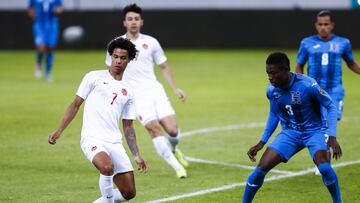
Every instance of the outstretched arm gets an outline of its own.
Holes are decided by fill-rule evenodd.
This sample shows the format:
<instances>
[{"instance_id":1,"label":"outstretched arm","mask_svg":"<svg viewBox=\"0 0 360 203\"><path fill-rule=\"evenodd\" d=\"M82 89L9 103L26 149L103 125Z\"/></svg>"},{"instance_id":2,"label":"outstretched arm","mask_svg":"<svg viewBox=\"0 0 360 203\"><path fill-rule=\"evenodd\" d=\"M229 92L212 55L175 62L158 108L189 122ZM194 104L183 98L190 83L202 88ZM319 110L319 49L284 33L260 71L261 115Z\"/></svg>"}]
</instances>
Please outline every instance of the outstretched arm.
<instances>
[{"instance_id":1,"label":"outstretched arm","mask_svg":"<svg viewBox=\"0 0 360 203\"><path fill-rule=\"evenodd\" d=\"M184 102L186 100L186 96L185 92L181 89L177 87L175 80L171 71L167 63L165 62L159 65L161 69L162 73L167 81L169 83L173 90L181 101Z\"/></svg>"},{"instance_id":2,"label":"outstretched arm","mask_svg":"<svg viewBox=\"0 0 360 203\"><path fill-rule=\"evenodd\" d=\"M270 99L270 110L268 118L264 132L262 137L260 141L256 145L251 147L248 151L247 154L249 158L252 162L255 162L256 160L255 158L257 154L257 152L261 150L269 139L277 127L279 120L278 116L276 114L277 108L274 107L276 106Z\"/></svg>"},{"instance_id":3,"label":"outstretched arm","mask_svg":"<svg viewBox=\"0 0 360 203\"><path fill-rule=\"evenodd\" d=\"M57 138L58 140L60 136L63 131L70 123L76 115L78 111L84 100L84 99L80 98L82 97L76 96L74 100L69 106L67 109L57 130L50 135L48 141L51 144L56 144Z\"/></svg>"},{"instance_id":4,"label":"outstretched arm","mask_svg":"<svg viewBox=\"0 0 360 203\"><path fill-rule=\"evenodd\" d=\"M360 74L360 68L358 64L354 61L350 61L352 62L346 62L348 67L354 72L358 74Z\"/></svg>"},{"instance_id":5,"label":"outstretched arm","mask_svg":"<svg viewBox=\"0 0 360 203\"><path fill-rule=\"evenodd\" d=\"M138 147L137 145L135 132L133 124L133 120L122 119L124 134L128 145L131 152L134 158L134 159L138 166L138 170L139 170L142 172L146 172L147 170L147 165L145 161L142 158L139 153Z\"/></svg>"}]
</instances>

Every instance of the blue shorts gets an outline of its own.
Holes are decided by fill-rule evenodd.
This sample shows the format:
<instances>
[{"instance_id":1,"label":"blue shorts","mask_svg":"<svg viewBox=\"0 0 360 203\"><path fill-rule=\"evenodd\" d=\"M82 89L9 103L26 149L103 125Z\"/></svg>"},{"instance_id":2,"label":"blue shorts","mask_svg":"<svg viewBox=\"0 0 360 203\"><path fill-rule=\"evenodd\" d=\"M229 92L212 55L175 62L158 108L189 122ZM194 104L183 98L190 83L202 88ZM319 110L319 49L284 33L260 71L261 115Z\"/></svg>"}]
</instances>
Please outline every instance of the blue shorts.
<instances>
[{"instance_id":1,"label":"blue shorts","mask_svg":"<svg viewBox=\"0 0 360 203\"><path fill-rule=\"evenodd\" d=\"M58 25L54 24L45 24L35 23L33 24L33 28L34 42L36 47L40 45L45 45L50 47L51 48L57 47L56 46L58 42L58 36L59 34Z\"/></svg>"},{"instance_id":2,"label":"blue shorts","mask_svg":"<svg viewBox=\"0 0 360 203\"><path fill-rule=\"evenodd\" d=\"M327 145L328 135L321 131L306 132L302 132L290 130L283 130L276 136L274 140L270 143L268 147L278 153L281 157L283 162L287 162L292 156L301 150L305 147L307 147L313 160L316 152L320 150L327 150Z\"/></svg>"},{"instance_id":3,"label":"blue shorts","mask_svg":"<svg viewBox=\"0 0 360 203\"><path fill-rule=\"evenodd\" d=\"M336 106L337 112L337 120L341 120L342 116L343 108L343 102L345 94L345 92L342 86L338 86L330 89L326 89L326 92L329 94ZM326 116L325 114L324 116Z\"/></svg>"}]
</instances>

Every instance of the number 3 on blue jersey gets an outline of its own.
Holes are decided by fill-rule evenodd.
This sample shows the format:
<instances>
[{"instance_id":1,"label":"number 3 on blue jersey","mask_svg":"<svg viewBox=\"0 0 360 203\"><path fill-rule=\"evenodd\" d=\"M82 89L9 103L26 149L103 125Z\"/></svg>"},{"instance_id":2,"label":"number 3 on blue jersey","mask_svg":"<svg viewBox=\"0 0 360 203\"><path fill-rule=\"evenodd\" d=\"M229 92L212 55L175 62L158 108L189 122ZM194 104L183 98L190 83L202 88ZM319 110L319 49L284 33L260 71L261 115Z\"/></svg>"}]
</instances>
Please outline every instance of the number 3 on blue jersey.
<instances>
[{"instance_id":1,"label":"number 3 on blue jersey","mask_svg":"<svg viewBox=\"0 0 360 203\"><path fill-rule=\"evenodd\" d=\"M294 115L291 105L285 105L285 109L286 108L288 114L290 115Z\"/></svg>"}]
</instances>

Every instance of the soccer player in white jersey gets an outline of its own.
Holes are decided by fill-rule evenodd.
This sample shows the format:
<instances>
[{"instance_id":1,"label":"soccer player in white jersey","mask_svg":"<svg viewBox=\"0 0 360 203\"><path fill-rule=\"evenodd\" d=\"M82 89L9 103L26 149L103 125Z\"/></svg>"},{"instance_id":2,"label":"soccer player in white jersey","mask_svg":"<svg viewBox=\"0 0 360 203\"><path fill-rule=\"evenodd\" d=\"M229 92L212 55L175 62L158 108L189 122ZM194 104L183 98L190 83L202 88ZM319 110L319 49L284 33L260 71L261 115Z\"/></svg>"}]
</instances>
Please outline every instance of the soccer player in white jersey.
<instances>
[{"instance_id":1,"label":"soccer player in white jersey","mask_svg":"<svg viewBox=\"0 0 360 203\"><path fill-rule=\"evenodd\" d=\"M185 178L187 175L184 167L188 167L188 162L184 158L177 146L180 136L180 131L177 124L174 108L173 109L163 87L156 78L154 71L154 62L159 66L164 76L181 101L186 101L186 95L184 91L178 88L169 67L167 63L167 59L158 41L151 36L140 33L140 30L143 25L142 13L142 9L135 4L127 5L123 10L124 17L123 24L127 31L121 38L126 38L135 44L138 51L136 58L128 64L128 67L124 73L124 77L134 89L135 101L135 106L138 119L151 135L154 146L157 152L176 172L177 178ZM111 62L111 58L108 54L105 63L110 66ZM166 131L167 136L164 136L161 127Z\"/></svg>"},{"instance_id":2,"label":"soccer player in white jersey","mask_svg":"<svg viewBox=\"0 0 360 203\"><path fill-rule=\"evenodd\" d=\"M130 60L134 59L137 51L134 45L127 39L119 38L111 41L108 46L108 53L111 54L111 67L107 70L98 70L87 73L83 79L79 87L74 100L67 109L57 130L49 136L48 143L55 144L57 140L76 115L81 105L85 101L80 145L85 155L100 172L99 185L102 196L94 202L99 203L109 203L125 201L134 198L136 193L133 169L129 158L122 144L122 135L119 128L120 117L122 117L123 130L127 143L140 172L146 172L147 168L147 164L142 158L139 153L133 123L136 117L133 100L133 93L130 87L123 79L123 74ZM113 189L114 182L118 189Z\"/></svg>"}]
</instances>

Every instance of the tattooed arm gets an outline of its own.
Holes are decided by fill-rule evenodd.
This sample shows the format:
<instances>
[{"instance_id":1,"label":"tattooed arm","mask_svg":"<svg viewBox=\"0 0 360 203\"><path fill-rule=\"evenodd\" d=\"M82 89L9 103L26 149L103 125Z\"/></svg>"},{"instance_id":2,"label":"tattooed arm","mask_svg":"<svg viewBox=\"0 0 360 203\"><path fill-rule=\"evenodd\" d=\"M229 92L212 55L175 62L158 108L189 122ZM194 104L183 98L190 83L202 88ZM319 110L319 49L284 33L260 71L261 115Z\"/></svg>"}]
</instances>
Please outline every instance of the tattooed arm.
<instances>
[{"instance_id":1,"label":"tattooed arm","mask_svg":"<svg viewBox=\"0 0 360 203\"><path fill-rule=\"evenodd\" d=\"M122 119L124 134L129 148L134 158L134 159L138 166L138 170L139 170L142 172L146 172L147 170L147 165L140 155L137 144L136 140L136 136L135 131L133 124L133 120Z\"/></svg>"}]
</instances>

